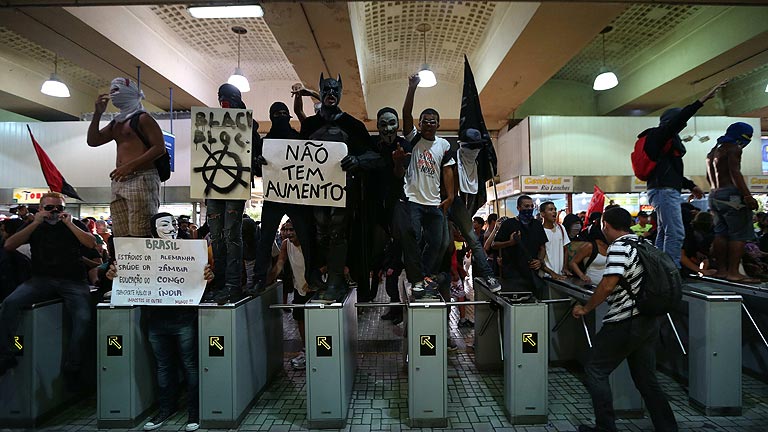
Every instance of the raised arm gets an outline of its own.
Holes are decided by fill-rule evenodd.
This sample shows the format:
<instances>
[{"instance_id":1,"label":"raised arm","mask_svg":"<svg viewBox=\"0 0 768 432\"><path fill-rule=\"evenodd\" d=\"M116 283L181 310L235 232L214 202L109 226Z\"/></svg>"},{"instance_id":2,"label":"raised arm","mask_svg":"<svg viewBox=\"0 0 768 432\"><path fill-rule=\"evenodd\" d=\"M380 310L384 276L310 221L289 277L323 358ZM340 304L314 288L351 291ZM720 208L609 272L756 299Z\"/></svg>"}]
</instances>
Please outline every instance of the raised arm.
<instances>
[{"instance_id":1,"label":"raised arm","mask_svg":"<svg viewBox=\"0 0 768 432\"><path fill-rule=\"evenodd\" d=\"M112 129L113 122L99 130L99 124L102 115L106 108L109 98L109 94L101 94L96 99L94 113L87 134L87 144L91 147L97 147L113 140Z\"/></svg>"},{"instance_id":2,"label":"raised arm","mask_svg":"<svg viewBox=\"0 0 768 432\"><path fill-rule=\"evenodd\" d=\"M403 135L407 135L410 134L414 126L412 113L415 93L417 86L420 81L418 74L409 76L408 84L408 88L402 111L402 117Z\"/></svg>"}]
</instances>

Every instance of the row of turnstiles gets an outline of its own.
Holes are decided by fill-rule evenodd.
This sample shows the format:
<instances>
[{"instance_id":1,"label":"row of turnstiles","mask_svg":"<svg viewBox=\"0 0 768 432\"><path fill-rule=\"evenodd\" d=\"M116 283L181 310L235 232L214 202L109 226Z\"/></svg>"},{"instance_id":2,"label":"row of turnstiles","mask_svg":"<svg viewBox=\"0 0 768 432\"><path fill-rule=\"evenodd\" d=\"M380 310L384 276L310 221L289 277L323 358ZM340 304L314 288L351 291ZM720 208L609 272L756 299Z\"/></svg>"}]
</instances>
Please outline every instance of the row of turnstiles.
<instances>
[{"instance_id":1,"label":"row of turnstiles","mask_svg":"<svg viewBox=\"0 0 768 432\"><path fill-rule=\"evenodd\" d=\"M340 302L332 304L280 305L283 284L277 282L261 295L223 306L201 304L198 309L200 423L203 428L235 428L283 367L283 328L281 308L303 307L305 311L306 390L308 424L312 428L341 428L346 424L357 367L358 307L402 306L406 308L403 358L408 370L408 423L413 427L446 427L448 414L448 368L447 351L449 302L357 303L354 289ZM475 361L479 371L504 370L504 410L511 424L539 424L548 422L548 368L550 364L578 362L583 364L608 307L605 303L581 321L569 316L574 302L585 302L592 294L591 288L571 282L547 280L546 299L538 300L523 292L492 293L475 283L475 300L463 305L475 305ZM760 329L768 326L768 290L706 278L687 280L679 309L665 318L658 350L658 368L687 385L690 403L708 415L741 415L742 402L742 369L768 383L768 345ZM142 319L142 307L112 307L108 304L97 304L94 361L98 427L132 427L144 420L156 404L153 358ZM20 364L0 378L0 425L32 428L75 401L80 395L67 392L60 371L67 334L67 321L61 300L51 300L26 309L14 342ZM643 416L643 404L625 361L610 377L617 415L627 417Z\"/></svg>"}]
</instances>

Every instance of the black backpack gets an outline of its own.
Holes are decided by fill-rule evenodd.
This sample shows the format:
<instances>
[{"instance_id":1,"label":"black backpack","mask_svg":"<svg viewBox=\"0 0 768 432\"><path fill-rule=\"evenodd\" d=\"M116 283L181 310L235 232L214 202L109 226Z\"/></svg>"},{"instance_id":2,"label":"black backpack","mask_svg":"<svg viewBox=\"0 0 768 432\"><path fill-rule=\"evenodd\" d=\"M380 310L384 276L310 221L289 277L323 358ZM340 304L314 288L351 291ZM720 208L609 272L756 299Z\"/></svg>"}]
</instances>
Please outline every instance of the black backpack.
<instances>
[{"instance_id":1,"label":"black backpack","mask_svg":"<svg viewBox=\"0 0 768 432\"><path fill-rule=\"evenodd\" d=\"M154 164L158 172L161 181L164 182L170 178L171 172L171 163L170 156L166 148L163 155L156 159L155 158ZM144 135L139 131L138 124L141 114L145 114L145 112L141 111L131 117L129 125L148 149L150 145Z\"/></svg>"},{"instance_id":2,"label":"black backpack","mask_svg":"<svg viewBox=\"0 0 768 432\"><path fill-rule=\"evenodd\" d=\"M632 292L630 284L622 277L620 284L634 301L640 313L644 315L658 316L674 311L682 297L682 280L679 270L670 256L646 241L630 241L631 245L636 248L639 260L644 269L640 286L637 295Z\"/></svg>"}]
</instances>

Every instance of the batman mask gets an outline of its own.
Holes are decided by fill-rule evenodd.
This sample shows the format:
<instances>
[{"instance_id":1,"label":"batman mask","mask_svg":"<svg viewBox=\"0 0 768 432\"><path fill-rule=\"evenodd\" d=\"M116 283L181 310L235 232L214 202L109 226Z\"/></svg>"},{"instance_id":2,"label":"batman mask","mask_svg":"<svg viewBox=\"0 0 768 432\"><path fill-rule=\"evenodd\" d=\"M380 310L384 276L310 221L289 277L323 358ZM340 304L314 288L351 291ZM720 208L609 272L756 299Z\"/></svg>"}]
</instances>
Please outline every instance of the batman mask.
<instances>
[{"instance_id":1,"label":"batman mask","mask_svg":"<svg viewBox=\"0 0 768 432\"><path fill-rule=\"evenodd\" d=\"M337 79L330 78L324 78L324 75L321 73L319 85L322 106L325 108L337 108L341 98L342 88L342 80L339 74Z\"/></svg>"}]
</instances>

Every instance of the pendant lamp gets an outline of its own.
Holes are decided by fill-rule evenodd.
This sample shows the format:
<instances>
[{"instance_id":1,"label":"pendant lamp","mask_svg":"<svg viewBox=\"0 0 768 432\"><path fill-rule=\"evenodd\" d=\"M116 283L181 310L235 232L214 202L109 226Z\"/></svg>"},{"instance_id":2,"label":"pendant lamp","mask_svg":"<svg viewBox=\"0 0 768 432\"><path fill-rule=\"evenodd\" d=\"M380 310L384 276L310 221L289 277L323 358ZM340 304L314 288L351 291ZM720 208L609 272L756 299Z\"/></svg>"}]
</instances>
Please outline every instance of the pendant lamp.
<instances>
[{"instance_id":1,"label":"pendant lamp","mask_svg":"<svg viewBox=\"0 0 768 432\"><path fill-rule=\"evenodd\" d=\"M247 31L244 27L237 26L232 27L232 31L238 35L237 56L237 66L233 73L229 78L228 83L233 85L239 89L243 93L250 91L250 86L248 80L244 75L240 66L240 46L241 36L247 33Z\"/></svg>"},{"instance_id":2,"label":"pendant lamp","mask_svg":"<svg viewBox=\"0 0 768 432\"><path fill-rule=\"evenodd\" d=\"M435 75L428 66L426 52L426 32L431 30L431 25L424 23L417 25L416 30L422 34L423 44L424 62L418 74L420 81L417 87L422 87L426 88L435 86L438 83Z\"/></svg>"},{"instance_id":3,"label":"pendant lamp","mask_svg":"<svg viewBox=\"0 0 768 432\"><path fill-rule=\"evenodd\" d=\"M70 97L70 93L67 85L60 80L57 74L57 55L55 55L54 66L54 72L47 81L44 82L41 88L41 93L51 96L56 97L62 98L66 98Z\"/></svg>"},{"instance_id":4,"label":"pendant lamp","mask_svg":"<svg viewBox=\"0 0 768 432\"><path fill-rule=\"evenodd\" d=\"M613 30L612 26L608 26L601 31L602 39L602 66L599 74L595 79L593 85L593 89L598 91L607 90L616 87L618 84L618 79L616 75L605 66L605 34Z\"/></svg>"}]
</instances>

